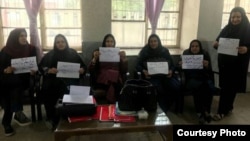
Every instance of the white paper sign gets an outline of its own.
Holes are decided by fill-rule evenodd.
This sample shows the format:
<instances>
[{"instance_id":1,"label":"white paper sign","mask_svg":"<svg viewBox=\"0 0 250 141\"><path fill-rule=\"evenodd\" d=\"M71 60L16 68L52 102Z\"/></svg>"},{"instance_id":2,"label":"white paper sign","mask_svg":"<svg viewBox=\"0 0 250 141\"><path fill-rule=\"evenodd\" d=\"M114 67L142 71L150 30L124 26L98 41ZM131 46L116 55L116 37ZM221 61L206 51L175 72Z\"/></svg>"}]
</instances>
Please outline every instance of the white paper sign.
<instances>
[{"instance_id":1,"label":"white paper sign","mask_svg":"<svg viewBox=\"0 0 250 141\"><path fill-rule=\"evenodd\" d=\"M25 58L11 59L11 66L15 68L14 74L15 72L15 74L24 73L30 72L32 70L38 70L37 64L36 57L27 57Z\"/></svg>"},{"instance_id":2,"label":"white paper sign","mask_svg":"<svg viewBox=\"0 0 250 141\"><path fill-rule=\"evenodd\" d=\"M85 97L89 96L90 92L90 86L80 86L70 85L70 93L68 94L73 95L83 95Z\"/></svg>"},{"instance_id":3,"label":"white paper sign","mask_svg":"<svg viewBox=\"0 0 250 141\"><path fill-rule=\"evenodd\" d=\"M148 73L151 75L156 74L168 74L169 69L168 64L168 62L147 62Z\"/></svg>"},{"instance_id":4,"label":"white paper sign","mask_svg":"<svg viewBox=\"0 0 250 141\"><path fill-rule=\"evenodd\" d=\"M94 103L93 98L93 96L89 95L88 97L84 97L81 95L74 95L64 94L62 102L64 103L77 104L92 104Z\"/></svg>"},{"instance_id":5,"label":"white paper sign","mask_svg":"<svg viewBox=\"0 0 250 141\"><path fill-rule=\"evenodd\" d=\"M93 98L93 96L89 95L90 93L90 87L88 86L80 86L70 85L70 92L69 94L65 94L63 97L63 101L61 102L65 103L82 104L92 104L94 103Z\"/></svg>"},{"instance_id":6,"label":"white paper sign","mask_svg":"<svg viewBox=\"0 0 250 141\"><path fill-rule=\"evenodd\" d=\"M67 78L79 78L79 76L80 64L78 63L74 63L62 62L58 62L57 67L57 69L58 71L56 76L58 77Z\"/></svg>"},{"instance_id":7,"label":"white paper sign","mask_svg":"<svg viewBox=\"0 0 250 141\"><path fill-rule=\"evenodd\" d=\"M204 56L202 55L182 55L182 69L203 69L203 60Z\"/></svg>"},{"instance_id":8,"label":"white paper sign","mask_svg":"<svg viewBox=\"0 0 250 141\"><path fill-rule=\"evenodd\" d=\"M236 56L238 55L238 51L237 47L239 47L239 39L222 38L221 38L219 40L218 53L225 54L229 55Z\"/></svg>"},{"instance_id":9,"label":"white paper sign","mask_svg":"<svg viewBox=\"0 0 250 141\"><path fill-rule=\"evenodd\" d=\"M100 54L99 61L102 62L118 62L120 61L120 57L119 53L120 49L118 48L102 47L100 47L99 50Z\"/></svg>"}]
</instances>

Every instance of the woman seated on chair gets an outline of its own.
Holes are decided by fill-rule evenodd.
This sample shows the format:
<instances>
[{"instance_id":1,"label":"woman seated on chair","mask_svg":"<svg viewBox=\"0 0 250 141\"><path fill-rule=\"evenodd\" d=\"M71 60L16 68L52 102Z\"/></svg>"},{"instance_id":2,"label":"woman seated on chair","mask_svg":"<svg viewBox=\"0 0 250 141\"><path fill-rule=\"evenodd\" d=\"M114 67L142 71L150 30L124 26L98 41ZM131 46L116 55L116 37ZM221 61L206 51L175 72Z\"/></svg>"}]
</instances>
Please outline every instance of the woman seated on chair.
<instances>
[{"instance_id":1,"label":"woman seated on chair","mask_svg":"<svg viewBox=\"0 0 250 141\"><path fill-rule=\"evenodd\" d=\"M176 77L175 78L174 72L175 66L174 66L172 58L168 49L162 46L161 41L158 35L152 33L148 39L148 42L142 49L139 54L137 63L136 67L136 71L141 73L143 78L149 81L155 86L156 86L158 93L158 101L159 105L164 112L167 113L171 106L176 100L180 93L180 83ZM166 74L149 74L149 71L147 66L147 62L167 62L168 66L168 73Z\"/></svg>"},{"instance_id":2,"label":"woman seated on chair","mask_svg":"<svg viewBox=\"0 0 250 141\"><path fill-rule=\"evenodd\" d=\"M203 50L201 42L198 40L192 40L188 49L187 49L183 52L182 61L179 62L180 66L185 63L184 62L184 55L200 55L204 58L203 59L201 63L202 66L201 66L197 68L188 67L188 63L187 62L187 67L184 68L182 67L185 77L185 82L184 91L191 91L193 96L195 109L197 114L199 117L199 121L202 125L206 122L210 122L211 120L210 111L212 100L214 89L214 84L213 86L214 81L213 74L210 61L210 57L208 53L204 50ZM195 64L190 64L193 65Z\"/></svg>"},{"instance_id":3,"label":"woman seated on chair","mask_svg":"<svg viewBox=\"0 0 250 141\"><path fill-rule=\"evenodd\" d=\"M102 89L106 91L106 98L109 103L114 103L116 102L118 98L118 94L119 94L124 80L124 76L128 70L128 63L125 52L120 50L119 54L120 58L120 62L100 62L99 59L100 54L99 49L98 49L93 52L91 63L90 61L89 65L89 69L91 77L91 81L93 89ZM102 43L102 47L109 47L114 48L116 44L115 37L111 34L107 34L104 38L103 42Z\"/></svg>"},{"instance_id":4,"label":"woman seated on chair","mask_svg":"<svg viewBox=\"0 0 250 141\"><path fill-rule=\"evenodd\" d=\"M46 112L47 120L51 125L52 128L55 128L57 124L59 118L56 114L56 110L55 107L59 99L62 99L63 95L69 93L69 86L72 85L80 85L80 79L84 74L86 70L86 66L77 52L73 49L69 47L67 40L65 36L61 34L59 34L55 36L53 50L52 50L45 55L42 59L39 65L39 69L43 75L42 92L42 97L44 104ZM57 77L58 69L58 62L72 63L76 63L80 64L79 74L79 78L67 78Z\"/></svg>"},{"instance_id":5,"label":"woman seated on chair","mask_svg":"<svg viewBox=\"0 0 250 141\"><path fill-rule=\"evenodd\" d=\"M15 133L13 127L12 129L11 123L13 114L15 112L14 119L18 124L22 126L29 125L31 121L23 112L23 106L22 101L24 91L29 88L30 84L30 76L35 74L37 70L32 70L27 73L21 73L15 74L16 69L11 63L11 59L17 59L29 57L36 57L36 48L27 42L27 31L23 28L17 28L11 31L6 43L6 46L2 49L1 54L0 63L1 89L2 105L4 109L4 112L2 120L2 124L4 127L6 137L12 135Z\"/></svg>"}]
</instances>

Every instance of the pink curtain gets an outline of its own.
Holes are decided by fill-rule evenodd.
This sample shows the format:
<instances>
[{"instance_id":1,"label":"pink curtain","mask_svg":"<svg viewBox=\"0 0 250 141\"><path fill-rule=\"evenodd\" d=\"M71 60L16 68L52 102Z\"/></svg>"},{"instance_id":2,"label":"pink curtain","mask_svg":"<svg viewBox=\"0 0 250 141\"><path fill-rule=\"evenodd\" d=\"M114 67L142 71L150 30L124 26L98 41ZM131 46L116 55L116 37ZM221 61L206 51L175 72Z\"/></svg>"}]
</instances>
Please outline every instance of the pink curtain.
<instances>
[{"instance_id":1,"label":"pink curtain","mask_svg":"<svg viewBox=\"0 0 250 141\"><path fill-rule=\"evenodd\" d=\"M158 20L160 13L164 3L164 0L145 0L146 8L146 12L152 27L152 33L155 33L156 31Z\"/></svg>"},{"instance_id":2,"label":"pink curtain","mask_svg":"<svg viewBox=\"0 0 250 141\"><path fill-rule=\"evenodd\" d=\"M42 0L23 0L25 5L26 10L29 18L30 23L29 28L30 26L30 44L31 44L37 47L38 61L40 61L43 54L42 49L40 42L39 36L38 36L37 19L38 12L39 12Z\"/></svg>"}]
</instances>

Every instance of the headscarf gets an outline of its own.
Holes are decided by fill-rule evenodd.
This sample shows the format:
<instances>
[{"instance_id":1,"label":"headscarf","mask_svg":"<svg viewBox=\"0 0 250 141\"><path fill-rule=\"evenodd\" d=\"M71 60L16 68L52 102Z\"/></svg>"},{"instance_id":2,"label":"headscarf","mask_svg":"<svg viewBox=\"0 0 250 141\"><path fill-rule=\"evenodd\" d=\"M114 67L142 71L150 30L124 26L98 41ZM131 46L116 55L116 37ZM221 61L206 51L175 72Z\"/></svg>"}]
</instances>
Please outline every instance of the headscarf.
<instances>
[{"instance_id":1,"label":"headscarf","mask_svg":"<svg viewBox=\"0 0 250 141\"><path fill-rule=\"evenodd\" d=\"M116 45L116 41L113 35L111 34L106 34L104 37L102 44L102 47L106 47L106 41L108 37L109 37L113 38L114 42L114 46L113 47L117 46Z\"/></svg>"},{"instance_id":2,"label":"headscarf","mask_svg":"<svg viewBox=\"0 0 250 141\"><path fill-rule=\"evenodd\" d=\"M198 53L196 54L203 54L203 49L202 45L200 41L196 39L195 39L191 41L189 47L188 51L189 51L190 54L193 54L191 50L192 43L197 42L199 46L200 49Z\"/></svg>"},{"instance_id":3,"label":"headscarf","mask_svg":"<svg viewBox=\"0 0 250 141\"><path fill-rule=\"evenodd\" d=\"M162 52L163 47L160 39L158 35L154 34L151 34L148 39L148 41L145 47L146 51L148 54L149 58L159 57ZM150 46L150 42L151 38L155 38L154 37L157 39L158 43L158 47L156 48L151 48Z\"/></svg>"},{"instance_id":4,"label":"headscarf","mask_svg":"<svg viewBox=\"0 0 250 141\"><path fill-rule=\"evenodd\" d=\"M245 37L246 31L249 25L249 21L246 14L245 10L241 7L236 7L232 9L230 13L230 17L229 18L228 23L225 27L223 35L224 36L228 38L239 38L240 40L240 44L242 44L247 41L245 41ZM241 14L241 22L237 25L233 25L231 22L231 17L233 12L240 12ZM218 38L217 39L218 41Z\"/></svg>"},{"instance_id":5,"label":"headscarf","mask_svg":"<svg viewBox=\"0 0 250 141\"><path fill-rule=\"evenodd\" d=\"M67 40L65 36L61 34L57 34L54 39L54 44L53 48L54 54L55 59L58 60L63 61L64 59L64 58L68 57L69 49L69 45ZM66 44L66 47L62 50L60 50L58 49L56 43L57 45L56 40L58 37L62 37L64 40Z\"/></svg>"},{"instance_id":6,"label":"headscarf","mask_svg":"<svg viewBox=\"0 0 250 141\"><path fill-rule=\"evenodd\" d=\"M28 41L26 45L21 45L19 42L19 38L21 33L24 32L25 32L27 36L27 34L26 30L23 28L17 28L11 31L7 40L6 45L3 49L3 52L9 55L13 58L19 58L28 57L30 54L31 48L29 47L32 47L28 45Z\"/></svg>"}]
</instances>

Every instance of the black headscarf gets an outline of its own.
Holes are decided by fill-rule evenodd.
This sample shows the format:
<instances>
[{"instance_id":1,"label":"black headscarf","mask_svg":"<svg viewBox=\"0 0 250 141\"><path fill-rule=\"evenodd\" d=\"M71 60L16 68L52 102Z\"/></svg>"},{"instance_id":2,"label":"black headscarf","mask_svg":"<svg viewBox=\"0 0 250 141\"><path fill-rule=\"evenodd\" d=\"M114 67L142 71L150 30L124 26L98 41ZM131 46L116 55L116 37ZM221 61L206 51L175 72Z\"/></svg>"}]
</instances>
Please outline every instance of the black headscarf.
<instances>
[{"instance_id":1,"label":"black headscarf","mask_svg":"<svg viewBox=\"0 0 250 141\"><path fill-rule=\"evenodd\" d=\"M163 47L160 39L158 35L154 34L151 34L148 39L148 41L145 47L146 52L148 53L148 57L151 58L155 57L159 57L162 52ZM158 42L158 46L159 47L155 48L150 47L150 42L151 38L156 38Z\"/></svg>"},{"instance_id":2,"label":"black headscarf","mask_svg":"<svg viewBox=\"0 0 250 141\"><path fill-rule=\"evenodd\" d=\"M155 34L151 34L148 39L148 43L143 47L139 54L137 62L136 69L138 71L143 71L141 70L146 69L146 65L145 63L149 61L149 62L154 61L152 62L159 61L168 61L169 68L170 70L174 70L174 66L172 58L168 49L162 46L161 40L160 40L159 36ZM155 38L154 37L158 40L158 47L156 48L151 48L150 46L150 42L151 38Z\"/></svg>"},{"instance_id":3,"label":"black headscarf","mask_svg":"<svg viewBox=\"0 0 250 141\"><path fill-rule=\"evenodd\" d=\"M42 59L40 63L41 68L47 67L48 68L57 67L57 63L60 61L63 62L80 63L82 68L83 66L85 70L86 68L86 67L79 55L74 49L70 48L67 40L65 36L61 34L59 34L55 36L54 41L54 45L53 50L52 50L45 55ZM64 40L66 44L66 46L63 50L59 50L56 45L56 40L58 37L62 37Z\"/></svg>"},{"instance_id":4,"label":"black headscarf","mask_svg":"<svg viewBox=\"0 0 250 141\"><path fill-rule=\"evenodd\" d=\"M111 34L106 34L104 37L102 44L102 47L106 47L106 42L107 38L111 37L112 39L113 37L114 42L114 46L113 47L117 46L116 45L116 41L113 35Z\"/></svg>"},{"instance_id":5,"label":"black headscarf","mask_svg":"<svg viewBox=\"0 0 250 141\"><path fill-rule=\"evenodd\" d=\"M54 60L58 60L62 61L66 60L63 58L66 58L69 54L69 47L68 42L65 36L61 34L59 34L55 36L54 41L53 52L54 50ZM63 50L59 50L56 45L56 40L58 37L62 37L64 40L66 44L66 46Z\"/></svg>"},{"instance_id":6,"label":"black headscarf","mask_svg":"<svg viewBox=\"0 0 250 141\"><path fill-rule=\"evenodd\" d=\"M242 45L246 42L245 39L246 41L245 35L247 30L249 26L249 21L246 14L245 10L241 7L236 7L232 9L230 13L230 17L229 18L228 23L222 31L220 35L218 36L216 40L217 40L218 42L220 37L231 38L235 38L240 39L240 45ZM237 25L233 25L231 21L231 17L233 12L240 12L241 14L241 19L242 19L240 23Z\"/></svg>"},{"instance_id":7,"label":"black headscarf","mask_svg":"<svg viewBox=\"0 0 250 141\"><path fill-rule=\"evenodd\" d=\"M9 35L7 40L6 45L3 49L2 51L7 54L11 56L11 58L18 58L29 57L30 53L31 55L31 50L33 49L29 48L34 46L29 46L28 43L24 45L21 45L19 42L19 37L22 32L26 33L27 36L27 33L25 29L23 28L17 28L13 30L12 30Z\"/></svg>"}]
</instances>

